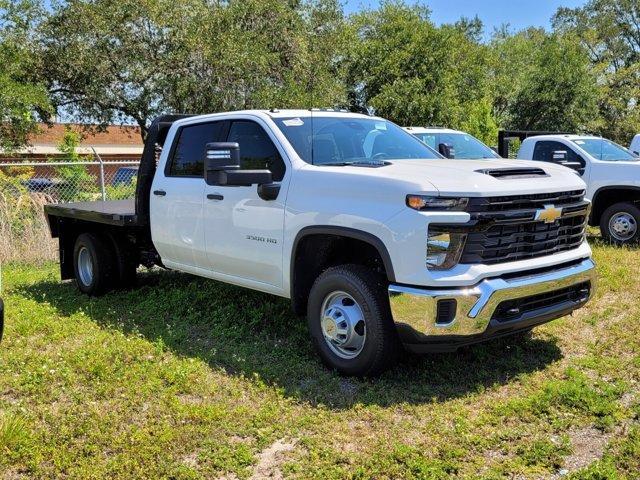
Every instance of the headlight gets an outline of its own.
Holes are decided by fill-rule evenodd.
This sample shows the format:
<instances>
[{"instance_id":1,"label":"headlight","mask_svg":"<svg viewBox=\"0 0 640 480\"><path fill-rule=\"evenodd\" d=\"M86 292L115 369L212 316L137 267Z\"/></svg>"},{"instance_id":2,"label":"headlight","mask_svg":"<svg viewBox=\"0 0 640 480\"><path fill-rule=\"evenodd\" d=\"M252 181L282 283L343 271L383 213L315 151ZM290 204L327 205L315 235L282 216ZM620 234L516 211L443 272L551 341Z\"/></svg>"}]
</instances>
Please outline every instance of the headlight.
<instances>
[{"instance_id":1,"label":"headlight","mask_svg":"<svg viewBox=\"0 0 640 480\"><path fill-rule=\"evenodd\" d=\"M451 210L458 211L464 210L468 203L468 198L439 197L422 195L407 195L406 199L406 203L410 208L421 211Z\"/></svg>"},{"instance_id":2,"label":"headlight","mask_svg":"<svg viewBox=\"0 0 640 480\"><path fill-rule=\"evenodd\" d=\"M429 270L444 270L449 269L458 264L464 245L466 238L466 234L446 231L438 227L429 227L427 237L426 265Z\"/></svg>"}]
</instances>

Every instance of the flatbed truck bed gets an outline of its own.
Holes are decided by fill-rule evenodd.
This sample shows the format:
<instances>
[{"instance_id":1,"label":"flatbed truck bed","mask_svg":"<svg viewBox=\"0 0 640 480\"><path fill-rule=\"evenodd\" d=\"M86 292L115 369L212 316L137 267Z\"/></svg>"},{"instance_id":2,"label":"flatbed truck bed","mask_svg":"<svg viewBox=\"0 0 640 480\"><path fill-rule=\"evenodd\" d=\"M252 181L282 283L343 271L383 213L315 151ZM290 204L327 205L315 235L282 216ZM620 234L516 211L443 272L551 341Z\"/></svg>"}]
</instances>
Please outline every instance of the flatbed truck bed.
<instances>
[{"instance_id":1,"label":"flatbed truck bed","mask_svg":"<svg viewBox=\"0 0 640 480\"><path fill-rule=\"evenodd\" d=\"M120 226L143 226L135 212L135 203L134 199L126 199L128 200L104 201L97 201L77 202L62 204L49 204L45 206L45 212L48 216L52 216L91 222L107 225Z\"/></svg>"}]
</instances>

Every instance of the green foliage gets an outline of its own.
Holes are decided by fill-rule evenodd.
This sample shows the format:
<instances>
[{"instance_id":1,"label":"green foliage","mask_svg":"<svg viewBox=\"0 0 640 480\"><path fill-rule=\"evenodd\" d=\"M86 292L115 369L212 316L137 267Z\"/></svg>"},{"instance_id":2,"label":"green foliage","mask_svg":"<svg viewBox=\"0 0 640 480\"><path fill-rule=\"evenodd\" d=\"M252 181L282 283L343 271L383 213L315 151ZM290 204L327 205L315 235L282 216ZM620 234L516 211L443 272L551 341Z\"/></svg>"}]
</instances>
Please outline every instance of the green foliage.
<instances>
[{"instance_id":1,"label":"green foliage","mask_svg":"<svg viewBox=\"0 0 640 480\"><path fill-rule=\"evenodd\" d=\"M168 111L201 113L248 108L303 107L344 103L346 95L334 49L339 49L344 40L341 28L342 14L337 1L287 2L279 0L254 0L223 2L158 0L80 1L56 3L50 16L38 29L43 47L41 77L46 80L56 105L71 105L71 112L87 119L108 122L115 118L135 120L144 130L155 115Z\"/></svg>"},{"instance_id":2,"label":"green foliage","mask_svg":"<svg viewBox=\"0 0 640 480\"><path fill-rule=\"evenodd\" d=\"M568 36L550 35L539 29L531 29L512 35L505 32L497 33L492 42L494 59L493 80L495 112L502 127L514 129L576 132L590 129L597 116L597 88L594 76L590 70L589 60L584 49Z\"/></svg>"},{"instance_id":3,"label":"green foliage","mask_svg":"<svg viewBox=\"0 0 640 480\"><path fill-rule=\"evenodd\" d=\"M6 454L11 452L18 448L28 440L29 433L26 422L24 420L20 415L5 413L0 413L0 452Z\"/></svg>"},{"instance_id":4,"label":"green foliage","mask_svg":"<svg viewBox=\"0 0 640 480\"><path fill-rule=\"evenodd\" d=\"M98 189L95 178L87 171L86 165L77 165L72 164L56 167L56 172L59 177L59 182L56 186L58 199L64 202L90 200L95 199ZM86 160L76 152L80 144L80 135L67 126L61 142L58 145L58 149L63 155L59 158L54 161L73 163Z\"/></svg>"},{"instance_id":5,"label":"green foliage","mask_svg":"<svg viewBox=\"0 0 640 480\"><path fill-rule=\"evenodd\" d=\"M352 20L356 41L350 52L349 67L350 88L358 93L354 100L357 105L375 107L376 113L403 125L444 125L458 128L467 122L475 123L483 114L482 109L487 97L488 79L486 75L487 48L474 41L467 25L436 27L430 19L430 12L426 7L412 6L397 2L383 2L379 9L355 15ZM477 128L474 132L486 138L481 128ZM469 119L470 115L478 118Z\"/></svg>"},{"instance_id":6,"label":"green foliage","mask_svg":"<svg viewBox=\"0 0 640 480\"><path fill-rule=\"evenodd\" d=\"M135 197L137 177L133 177L130 182L126 183L122 182L115 185L110 184L105 186L106 198L109 200L117 200L130 199Z\"/></svg>"},{"instance_id":7,"label":"green foliage","mask_svg":"<svg viewBox=\"0 0 640 480\"><path fill-rule=\"evenodd\" d=\"M633 136L640 131L640 110L638 103L640 96L640 19L640 3L636 0L590 0L583 6L575 9L560 8L554 18L554 28L565 36L578 38L588 53L592 70L597 77L599 113L600 117L597 130L604 135L627 145Z\"/></svg>"},{"instance_id":8,"label":"green foliage","mask_svg":"<svg viewBox=\"0 0 640 480\"><path fill-rule=\"evenodd\" d=\"M640 470L640 429L637 424L640 335L639 283L626 281L640 269L637 251L593 243L599 278L598 293L589 305L573 314L535 329L531 337L501 339L453 353L408 358L376 380L344 378L324 368L311 347L305 323L294 317L286 300L202 278L161 270L140 273L136 290L113 292L98 298L83 297L69 282L60 282L57 263L42 266L3 264L3 295L8 315L0 355L0 437L10 450L0 447L0 472L37 479L64 478L127 479L168 478L278 478L277 468L284 478L346 479L551 478L568 468L567 479L636 479ZM10 432L17 417L19 435Z\"/></svg>"},{"instance_id":9,"label":"green foliage","mask_svg":"<svg viewBox=\"0 0 640 480\"><path fill-rule=\"evenodd\" d=\"M43 85L32 80L28 75L29 68L34 62L34 53L30 47L30 33L33 28L33 23L41 15L37 4L30 0L0 0L0 148L11 151L27 143L29 135L36 130L38 116L46 118L52 112L47 92Z\"/></svg>"},{"instance_id":10,"label":"green foliage","mask_svg":"<svg viewBox=\"0 0 640 480\"><path fill-rule=\"evenodd\" d=\"M172 0L78 0L46 3L47 9L38 0L0 1L0 115L11 120L0 125L0 141L6 148L22 144L38 118L50 114L49 101L61 112L81 120L106 124L115 120L136 122L144 133L152 117L167 112L203 113L250 108L332 106L368 107L402 125L441 125L468 131L490 144L495 144L497 128L599 132L624 144L640 129L640 4L635 0L591 0L578 9L560 8L554 18L554 32L534 28L514 33L504 29L494 34L490 42L483 41L483 26L478 18L462 18L453 24L435 25L427 7L401 0L384 0L379 7L346 17L338 0L246 0L240 1Z\"/></svg>"}]
</instances>

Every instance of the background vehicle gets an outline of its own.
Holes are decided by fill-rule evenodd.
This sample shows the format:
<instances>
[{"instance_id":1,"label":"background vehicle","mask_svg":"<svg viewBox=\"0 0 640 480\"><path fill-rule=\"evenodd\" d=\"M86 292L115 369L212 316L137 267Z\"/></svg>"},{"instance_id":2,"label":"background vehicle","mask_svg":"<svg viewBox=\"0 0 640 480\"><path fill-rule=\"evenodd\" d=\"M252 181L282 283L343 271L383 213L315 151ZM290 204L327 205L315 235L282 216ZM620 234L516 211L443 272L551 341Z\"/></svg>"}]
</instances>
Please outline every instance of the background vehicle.
<instances>
[{"instance_id":1,"label":"background vehicle","mask_svg":"<svg viewBox=\"0 0 640 480\"><path fill-rule=\"evenodd\" d=\"M120 167L115 173L111 182L112 186L117 186L123 184L130 184L135 177L137 176L138 172L138 166L129 166L127 167Z\"/></svg>"},{"instance_id":2,"label":"background vehicle","mask_svg":"<svg viewBox=\"0 0 640 480\"><path fill-rule=\"evenodd\" d=\"M489 159L501 158L498 154L489 147L476 138L469 134L464 132L440 127L405 127L406 132L407 131L447 158L472 159Z\"/></svg>"},{"instance_id":3,"label":"background vehicle","mask_svg":"<svg viewBox=\"0 0 640 480\"><path fill-rule=\"evenodd\" d=\"M198 116L164 116L155 120L150 128L138 174L135 200L45 206L53 236L59 238L62 279L75 278L80 291L94 296L117 286L134 284L137 265L158 265L290 298L294 312L306 315L312 340L323 363L345 374L376 375L393 362L401 346L416 352L454 350L460 346L526 330L583 306L593 292L594 267L584 233L589 203L583 199L585 182L563 167L522 162L475 160L452 163L394 124L381 118L337 111L270 111L235 112Z\"/></svg>"},{"instance_id":4,"label":"background vehicle","mask_svg":"<svg viewBox=\"0 0 640 480\"><path fill-rule=\"evenodd\" d=\"M637 134L633 139L630 145L629 150L636 155L640 155L640 134Z\"/></svg>"},{"instance_id":5,"label":"background vehicle","mask_svg":"<svg viewBox=\"0 0 640 480\"><path fill-rule=\"evenodd\" d=\"M571 168L588 184L586 197L592 201L592 209L590 217L590 225L600 225L602 236L609 241L618 244L637 243L640 237L640 158L627 149L608 140L595 136L562 134L533 136L524 139L518 153L518 158L558 164Z\"/></svg>"}]
</instances>

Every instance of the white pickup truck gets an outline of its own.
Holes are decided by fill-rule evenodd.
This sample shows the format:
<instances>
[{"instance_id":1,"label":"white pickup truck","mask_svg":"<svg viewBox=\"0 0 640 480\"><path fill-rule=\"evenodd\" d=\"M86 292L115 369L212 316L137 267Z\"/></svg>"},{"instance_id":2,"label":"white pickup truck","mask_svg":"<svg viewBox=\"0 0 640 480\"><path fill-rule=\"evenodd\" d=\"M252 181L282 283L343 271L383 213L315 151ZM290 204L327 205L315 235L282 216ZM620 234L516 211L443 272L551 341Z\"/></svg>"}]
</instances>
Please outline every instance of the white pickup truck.
<instances>
[{"instance_id":1,"label":"white pickup truck","mask_svg":"<svg viewBox=\"0 0 640 480\"><path fill-rule=\"evenodd\" d=\"M391 364L402 346L414 352L449 351L465 345L523 331L566 314L583 305L592 295L595 279L594 266L584 232L590 203L584 199L584 182L570 170L551 164L485 160L452 163L394 124L381 118L345 112L311 110L285 111L270 110L233 112L198 116L163 116L151 124L140 167L135 200L45 206L53 236L59 239L62 280L75 278L80 291L93 295L134 282L137 267L156 265L290 298L295 312L307 316L311 338L324 364L347 375L375 375Z\"/></svg>"},{"instance_id":2,"label":"white pickup truck","mask_svg":"<svg viewBox=\"0 0 640 480\"><path fill-rule=\"evenodd\" d=\"M600 137L584 135L556 134L531 136L523 140L517 156L520 159L556 163L574 169L587 184L586 197L593 203L590 218L590 225L599 225L603 237L609 241L620 245L636 243L640 240L640 157L623 147Z\"/></svg>"},{"instance_id":3,"label":"white pickup truck","mask_svg":"<svg viewBox=\"0 0 640 480\"><path fill-rule=\"evenodd\" d=\"M465 132L457 130L441 127L420 127L413 126L409 127L402 127L407 131L445 157L452 159L497 159L502 158L488 146L473 136Z\"/></svg>"}]
</instances>

